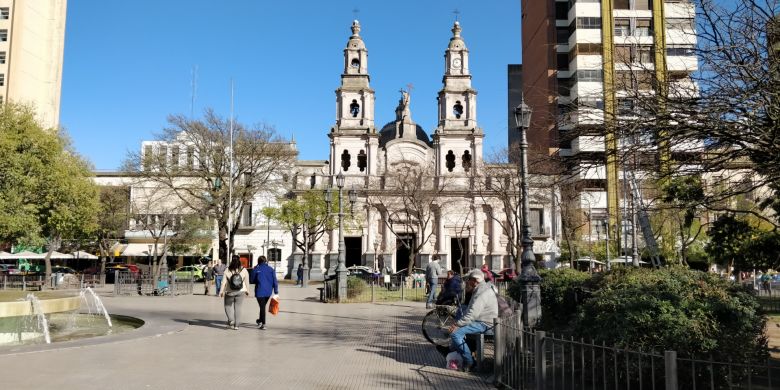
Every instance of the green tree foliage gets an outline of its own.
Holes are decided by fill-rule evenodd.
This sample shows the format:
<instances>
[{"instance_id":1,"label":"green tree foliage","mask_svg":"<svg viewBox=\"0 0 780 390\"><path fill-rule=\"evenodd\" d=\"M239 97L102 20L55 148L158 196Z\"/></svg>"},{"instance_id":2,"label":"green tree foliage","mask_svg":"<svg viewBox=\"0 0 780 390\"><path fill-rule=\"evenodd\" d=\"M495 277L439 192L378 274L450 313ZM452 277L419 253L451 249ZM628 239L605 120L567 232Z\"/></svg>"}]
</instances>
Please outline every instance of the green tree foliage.
<instances>
[{"instance_id":1,"label":"green tree foliage","mask_svg":"<svg viewBox=\"0 0 780 390\"><path fill-rule=\"evenodd\" d=\"M730 214L725 214L718 218L712 225L708 233L710 237L710 241L705 248L706 253L708 254L713 262L724 267L734 267L738 270L743 270L745 253L745 243L755 234L755 230L746 220L738 218Z\"/></svg>"},{"instance_id":2,"label":"green tree foliage","mask_svg":"<svg viewBox=\"0 0 780 390\"><path fill-rule=\"evenodd\" d=\"M721 279L715 275L678 267L655 270L626 267L620 267L608 273L595 276L590 284L594 294L579 305L573 333L575 337L588 337L624 348L648 350L674 350L685 356L712 357L719 361L762 362L767 356L767 346L764 334L765 317L760 314L758 302L751 292L732 282Z\"/></svg>"},{"instance_id":3,"label":"green tree foliage","mask_svg":"<svg viewBox=\"0 0 780 390\"><path fill-rule=\"evenodd\" d=\"M0 240L7 246L11 244L38 245L48 244L49 252L45 259L47 277L51 274L50 253L58 248L63 238L83 237L96 229L99 205L97 188L91 179L91 171L88 163L73 151L67 138L60 132L42 128L35 120L33 111L26 107L9 103L0 108L0 188Z\"/></svg>"},{"instance_id":4,"label":"green tree foliage","mask_svg":"<svg viewBox=\"0 0 780 390\"><path fill-rule=\"evenodd\" d=\"M122 186L105 186L99 188L100 203L99 220L98 227L95 231L97 238L97 243L100 250L101 258L101 270L100 275L104 274L104 268L107 257L114 259L114 254L110 249L123 237L129 218L129 201L130 191L128 187Z\"/></svg>"}]
</instances>

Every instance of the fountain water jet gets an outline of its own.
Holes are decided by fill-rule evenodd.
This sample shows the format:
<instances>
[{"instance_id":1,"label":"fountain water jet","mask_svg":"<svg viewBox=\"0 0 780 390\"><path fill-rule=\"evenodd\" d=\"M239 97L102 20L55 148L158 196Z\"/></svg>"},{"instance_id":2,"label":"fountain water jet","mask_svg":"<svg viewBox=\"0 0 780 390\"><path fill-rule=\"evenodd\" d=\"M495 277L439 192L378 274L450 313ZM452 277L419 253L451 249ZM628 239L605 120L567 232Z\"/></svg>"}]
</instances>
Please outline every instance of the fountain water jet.
<instances>
[{"instance_id":1,"label":"fountain water jet","mask_svg":"<svg viewBox=\"0 0 780 390\"><path fill-rule=\"evenodd\" d=\"M92 301L95 303L96 313L104 316L109 327L113 327L112 322L110 316L105 307L101 299L90 287L86 287L80 291L80 297L84 302L87 306L90 315L92 312L92 307L89 303L86 292L88 292L92 298Z\"/></svg>"},{"instance_id":2,"label":"fountain water jet","mask_svg":"<svg viewBox=\"0 0 780 390\"><path fill-rule=\"evenodd\" d=\"M38 327L41 329L44 336L47 344L51 344L51 340L48 321L44 312L41 306L40 301L33 293L28 294L26 300L28 300L32 307L32 311L33 315L37 318Z\"/></svg>"}]
</instances>

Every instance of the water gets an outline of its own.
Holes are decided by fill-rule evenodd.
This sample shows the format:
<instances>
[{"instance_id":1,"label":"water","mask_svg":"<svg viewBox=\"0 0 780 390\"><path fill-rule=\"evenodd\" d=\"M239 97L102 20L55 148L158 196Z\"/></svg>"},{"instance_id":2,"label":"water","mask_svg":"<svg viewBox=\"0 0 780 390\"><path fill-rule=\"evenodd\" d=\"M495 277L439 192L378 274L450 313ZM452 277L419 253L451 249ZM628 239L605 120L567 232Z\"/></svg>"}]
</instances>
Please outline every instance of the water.
<instances>
[{"instance_id":1,"label":"water","mask_svg":"<svg viewBox=\"0 0 780 390\"><path fill-rule=\"evenodd\" d=\"M101 314L105 317L108 327L113 327L112 322L109 314L102 302L100 298L90 287L86 287L80 291L80 297L87 307L88 313L93 314L92 308L94 307L97 314ZM88 297L87 293L89 293L89 297L91 297L91 300ZM93 304L90 304L91 301Z\"/></svg>"},{"instance_id":2,"label":"water","mask_svg":"<svg viewBox=\"0 0 780 390\"><path fill-rule=\"evenodd\" d=\"M37 318L37 327L43 334L45 338L46 343L50 345L51 340L48 321L45 314L41 308L40 301L33 293L27 295L27 300L30 301L33 309L33 318Z\"/></svg>"},{"instance_id":3,"label":"water","mask_svg":"<svg viewBox=\"0 0 780 390\"><path fill-rule=\"evenodd\" d=\"M99 296L90 288L80 290L81 308L75 311L45 314L41 308L41 300L34 294L28 294L24 300L30 302L33 314L20 317L6 317L0 318L0 347L13 345L50 343L117 334L137 328L143 322L132 319L119 320L110 316Z\"/></svg>"}]
</instances>

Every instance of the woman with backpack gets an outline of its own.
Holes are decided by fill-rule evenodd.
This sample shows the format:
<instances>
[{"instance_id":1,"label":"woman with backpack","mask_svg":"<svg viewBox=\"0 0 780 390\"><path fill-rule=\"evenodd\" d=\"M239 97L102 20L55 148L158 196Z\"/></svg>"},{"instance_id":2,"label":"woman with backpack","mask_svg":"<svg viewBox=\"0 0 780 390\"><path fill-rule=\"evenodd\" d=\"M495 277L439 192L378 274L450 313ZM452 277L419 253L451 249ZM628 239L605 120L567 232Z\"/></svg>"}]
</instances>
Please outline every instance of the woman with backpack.
<instances>
[{"instance_id":1,"label":"woman with backpack","mask_svg":"<svg viewBox=\"0 0 780 390\"><path fill-rule=\"evenodd\" d=\"M239 257L234 255L227 270L225 271L220 290L220 296L224 296L224 307L228 322L228 328L238 331L238 322L240 318L240 310L244 297L249 295L248 285L249 277L247 270L242 267Z\"/></svg>"}]
</instances>

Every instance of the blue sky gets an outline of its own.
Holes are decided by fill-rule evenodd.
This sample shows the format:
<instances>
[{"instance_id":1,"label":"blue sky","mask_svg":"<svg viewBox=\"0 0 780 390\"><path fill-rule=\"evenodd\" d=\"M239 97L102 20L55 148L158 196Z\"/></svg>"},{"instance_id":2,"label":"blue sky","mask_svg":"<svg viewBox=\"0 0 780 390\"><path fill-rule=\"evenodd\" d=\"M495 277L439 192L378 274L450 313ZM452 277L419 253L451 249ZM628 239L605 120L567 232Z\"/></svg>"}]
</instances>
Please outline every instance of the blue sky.
<instances>
[{"instance_id":1,"label":"blue sky","mask_svg":"<svg viewBox=\"0 0 780 390\"><path fill-rule=\"evenodd\" d=\"M376 92L376 124L378 128L393 119L400 89L412 83L412 118L430 134L436 125L436 96L442 85L443 58L455 16L453 10L458 9L464 38L470 51L473 83L478 92L478 119L486 134L485 152L507 146L506 64L521 62L519 1L501 0L480 2L463 0L329 1L172 0L100 1L72 1L68 3L60 121L73 139L75 149L101 170L118 169L129 150L138 150L141 141L150 139L165 126L167 114L191 114L192 68L197 65L196 117L208 106L227 118L230 107L230 79L235 81L235 119L245 123L265 122L275 126L278 132L289 139L294 133L302 159L328 159L328 131L335 121L335 90L339 85L345 47L356 8L362 27L361 34L368 48L371 83Z\"/></svg>"}]
</instances>

